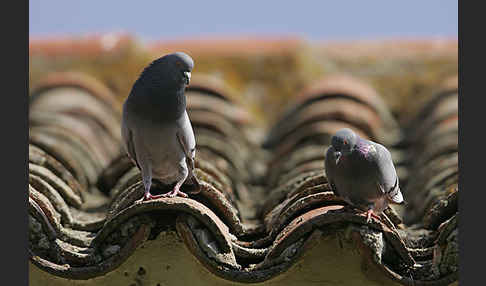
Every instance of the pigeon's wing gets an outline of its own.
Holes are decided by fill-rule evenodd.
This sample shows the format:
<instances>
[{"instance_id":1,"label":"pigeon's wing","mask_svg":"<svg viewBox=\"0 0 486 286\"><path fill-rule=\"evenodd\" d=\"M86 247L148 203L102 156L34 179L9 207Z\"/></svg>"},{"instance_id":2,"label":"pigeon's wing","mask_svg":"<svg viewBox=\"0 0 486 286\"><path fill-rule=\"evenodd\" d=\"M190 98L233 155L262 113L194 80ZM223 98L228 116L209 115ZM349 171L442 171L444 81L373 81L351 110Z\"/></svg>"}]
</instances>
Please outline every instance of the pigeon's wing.
<instances>
[{"instance_id":1,"label":"pigeon's wing","mask_svg":"<svg viewBox=\"0 0 486 286\"><path fill-rule=\"evenodd\" d=\"M376 174L376 182L380 189L385 193L386 193L391 202L399 204L403 202L403 197L399 185L399 179L394 166L390 152L382 145L373 142L372 146L371 155L372 159L377 171Z\"/></svg>"},{"instance_id":2,"label":"pigeon's wing","mask_svg":"<svg viewBox=\"0 0 486 286\"><path fill-rule=\"evenodd\" d=\"M133 133L128 126L127 123L126 118L125 120L126 113L123 114L124 118L122 121L122 134L123 144L126 152L129 157L136 166L140 169L140 167L137 161L137 158L134 146L133 137Z\"/></svg>"},{"instance_id":3,"label":"pigeon's wing","mask_svg":"<svg viewBox=\"0 0 486 286\"><path fill-rule=\"evenodd\" d=\"M325 170L326 176L330 186L334 193L338 196L340 196L335 185L334 181L335 177L336 159L334 155L334 148L335 147L331 146L327 149L325 160Z\"/></svg>"},{"instance_id":4,"label":"pigeon's wing","mask_svg":"<svg viewBox=\"0 0 486 286\"><path fill-rule=\"evenodd\" d=\"M180 144L186 156L186 160L190 163L189 167L192 171L194 169L194 165L195 153L196 143L194 133L191 124L186 110L179 120L177 120L177 130L176 132L178 141Z\"/></svg>"}]
</instances>

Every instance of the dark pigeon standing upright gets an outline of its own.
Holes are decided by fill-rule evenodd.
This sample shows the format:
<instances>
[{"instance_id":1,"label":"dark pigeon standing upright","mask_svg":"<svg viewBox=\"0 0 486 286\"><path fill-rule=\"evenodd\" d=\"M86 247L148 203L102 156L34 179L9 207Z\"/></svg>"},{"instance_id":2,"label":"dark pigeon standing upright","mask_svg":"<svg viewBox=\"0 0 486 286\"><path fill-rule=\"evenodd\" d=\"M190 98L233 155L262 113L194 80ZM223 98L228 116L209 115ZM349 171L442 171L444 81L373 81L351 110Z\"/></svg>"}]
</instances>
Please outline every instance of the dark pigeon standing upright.
<instances>
[{"instance_id":1,"label":"dark pigeon standing upright","mask_svg":"<svg viewBox=\"0 0 486 286\"><path fill-rule=\"evenodd\" d=\"M325 170L328 181L334 193L342 198L350 204L366 212L367 222L370 222L371 216L379 219L378 215L382 213L387 207L389 203L398 204L403 204L403 197L399 185L399 180L389 151L382 145L359 137L350 129L346 128L338 131L332 138L331 145L326 152L325 165Z\"/></svg>"},{"instance_id":2,"label":"dark pigeon standing upright","mask_svg":"<svg viewBox=\"0 0 486 286\"><path fill-rule=\"evenodd\" d=\"M194 64L192 58L184 53L178 52L166 55L154 61L145 68L134 84L130 93L123 106L122 129L123 144L128 155L141 171L145 193L143 200L148 200L161 197L188 196L179 189L183 183L187 181L192 185L199 185L193 174L196 142L192 127L186 109L186 98L184 94L185 89L189 82ZM166 185L174 185L172 191L165 194L155 196L151 195L150 190L153 178Z\"/></svg>"}]
</instances>

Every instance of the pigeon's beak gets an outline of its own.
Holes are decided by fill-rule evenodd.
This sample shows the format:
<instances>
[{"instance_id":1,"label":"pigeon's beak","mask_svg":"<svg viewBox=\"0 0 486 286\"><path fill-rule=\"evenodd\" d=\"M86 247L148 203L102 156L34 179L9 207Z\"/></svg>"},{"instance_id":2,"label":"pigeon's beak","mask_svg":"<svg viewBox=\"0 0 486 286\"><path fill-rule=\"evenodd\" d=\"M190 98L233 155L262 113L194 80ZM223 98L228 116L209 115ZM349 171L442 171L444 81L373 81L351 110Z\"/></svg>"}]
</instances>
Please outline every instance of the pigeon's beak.
<instances>
[{"instance_id":1,"label":"pigeon's beak","mask_svg":"<svg viewBox=\"0 0 486 286\"><path fill-rule=\"evenodd\" d=\"M188 85L190 81L191 77L191 72L187 71L185 71L184 73L183 71L185 81L186 83L186 85Z\"/></svg>"},{"instance_id":2,"label":"pigeon's beak","mask_svg":"<svg viewBox=\"0 0 486 286\"><path fill-rule=\"evenodd\" d=\"M337 166L339 162L342 155L342 153L338 151L337 150L334 154L334 155L336 159L336 164Z\"/></svg>"}]
</instances>

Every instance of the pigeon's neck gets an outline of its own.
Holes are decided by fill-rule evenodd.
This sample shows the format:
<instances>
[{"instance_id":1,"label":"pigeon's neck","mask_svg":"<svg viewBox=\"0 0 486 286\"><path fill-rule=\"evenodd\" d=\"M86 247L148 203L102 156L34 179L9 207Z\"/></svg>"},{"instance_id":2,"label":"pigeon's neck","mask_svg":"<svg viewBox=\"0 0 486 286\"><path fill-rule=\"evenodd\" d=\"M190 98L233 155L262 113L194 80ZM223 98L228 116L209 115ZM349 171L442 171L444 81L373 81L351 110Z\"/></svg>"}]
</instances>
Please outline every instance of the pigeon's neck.
<instances>
[{"instance_id":1,"label":"pigeon's neck","mask_svg":"<svg viewBox=\"0 0 486 286\"><path fill-rule=\"evenodd\" d=\"M174 89L153 89L145 90L136 93L136 99L137 103L136 106L140 108L140 112L136 112L140 115L148 119L160 121L175 120L182 116L186 109L186 98L184 94L184 88Z\"/></svg>"},{"instance_id":2,"label":"pigeon's neck","mask_svg":"<svg viewBox=\"0 0 486 286\"><path fill-rule=\"evenodd\" d=\"M152 101L153 107L157 110L159 115L161 118L174 119L174 120L180 118L186 109L186 98L184 94L184 89L179 90L171 92L171 95L154 97L156 99Z\"/></svg>"},{"instance_id":3,"label":"pigeon's neck","mask_svg":"<svg viewBox=\"0 0 486 286\"><path fill-rule=\"evenodd\" d=\"M358 139L354 149L362 156L364 157L368 157L374 146L371 144L370 144L364 140L360 139Z\"/></svg>"}]
</instances>

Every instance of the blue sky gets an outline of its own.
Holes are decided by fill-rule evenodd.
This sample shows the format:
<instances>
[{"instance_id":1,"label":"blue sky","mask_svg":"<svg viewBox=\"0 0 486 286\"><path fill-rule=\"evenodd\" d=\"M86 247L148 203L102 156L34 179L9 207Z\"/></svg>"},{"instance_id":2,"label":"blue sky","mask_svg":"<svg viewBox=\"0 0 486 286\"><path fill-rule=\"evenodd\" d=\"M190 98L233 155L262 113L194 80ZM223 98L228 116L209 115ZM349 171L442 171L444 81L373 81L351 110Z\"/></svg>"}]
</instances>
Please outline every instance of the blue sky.
<instances>
[{"instance_id":1,"label":"blue sky","mask_svg":"<svg viewBox=\"0 0 486 286\"><path fill-rule=\"evenodd\" d=\"M298 35L313 40L394 38L403 37L413 38L418 37L458 37L458 2L450 0L418 0L396 1L389 0L321 1L255 1L251 0L243 1L135 1L87 0L83 1L49 0L30 0L29 35L34 36L83 34L99 32L130 32L145 40L214 36L239 35Z\"/></svg>"}]
</instances>

